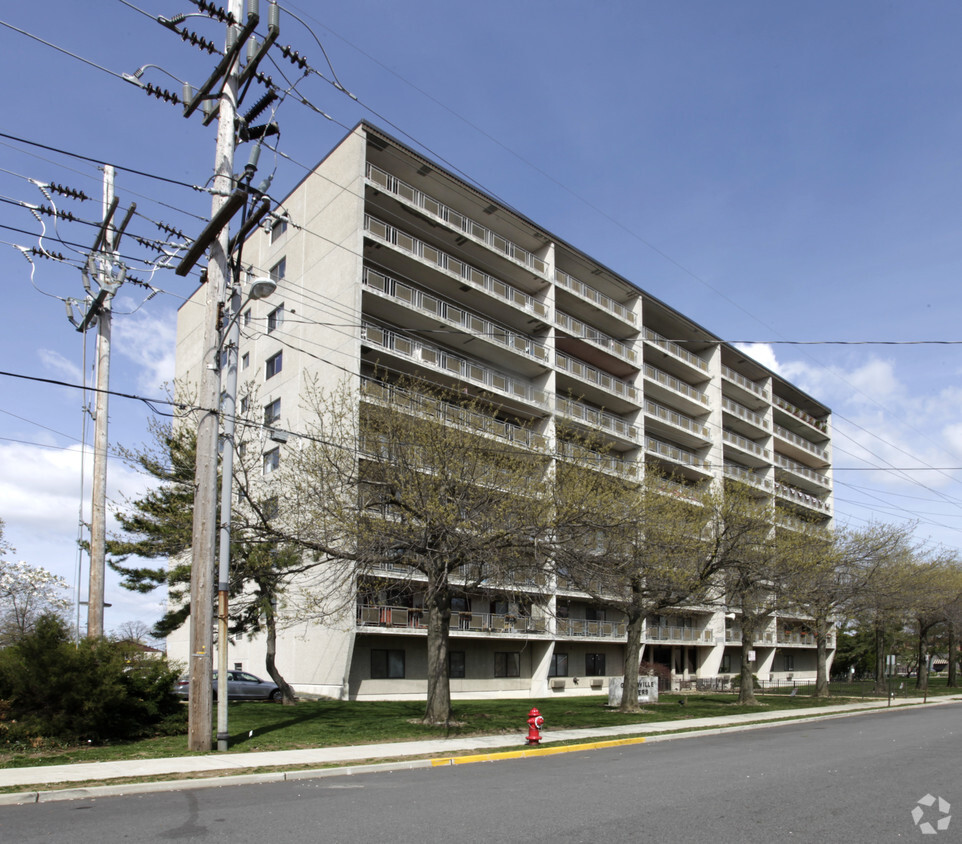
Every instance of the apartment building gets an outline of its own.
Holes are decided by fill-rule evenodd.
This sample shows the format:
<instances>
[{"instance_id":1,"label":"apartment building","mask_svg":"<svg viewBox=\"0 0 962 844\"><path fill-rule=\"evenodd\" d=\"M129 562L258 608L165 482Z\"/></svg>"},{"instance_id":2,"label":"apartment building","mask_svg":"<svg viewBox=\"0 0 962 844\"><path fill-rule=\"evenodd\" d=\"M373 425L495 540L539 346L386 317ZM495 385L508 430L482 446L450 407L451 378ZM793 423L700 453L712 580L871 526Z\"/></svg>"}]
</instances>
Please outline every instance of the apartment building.
<instances>
[{"instance_id":1,"label":"apartment building","mask_svg":"<svg viewBox=\"0 0 962 844\"><path fill-rule=\"evenodd\" d=\"M241 315L240 378L253 384L265 425L291 432L305 429L301 396L309 383L332 389L346 377L357 380L362 401L395 401L397 388L371 377L376 368L411 374L471 394L527 423L523 428L499 422L495 434L507 439L549 435L560 420L599 433L609 442L608 469L631 475L654 463L683 481L735 478L778 507L782 524L832 520L831 428L828 408L636 285L370 124L359 123L281 203L286 219L249 237L243 261L279 283L271 298L247 304ZM567 695L597 692L623 673L625 623L561 580L546 611L534 611L522 587L513 597L466 591L455 599L450 638L452 697ZM426 688L426 636L416 596L408 589L381 588L379 593L359 592L350 610L321 624L301 622L282 630L277 666L298 691L348 698L422 697ZM708 607L648 618L641 658L670 668L675 685L716 682L739 672L741 632L737 617ZM804 618L775 618L755 643L757 676L763 680L801 680L815 677L815 641ZM202 294L197 294L180 309L177 352L178 378L198 382L202 331ZM247 447L261 449L266 481L294 444L266 430ZM229 663L256 672L263 664L263 643L256 639L234 644ZM170 656L187 660L186 627L167 642Z\"/></svg>"}]
</instances>

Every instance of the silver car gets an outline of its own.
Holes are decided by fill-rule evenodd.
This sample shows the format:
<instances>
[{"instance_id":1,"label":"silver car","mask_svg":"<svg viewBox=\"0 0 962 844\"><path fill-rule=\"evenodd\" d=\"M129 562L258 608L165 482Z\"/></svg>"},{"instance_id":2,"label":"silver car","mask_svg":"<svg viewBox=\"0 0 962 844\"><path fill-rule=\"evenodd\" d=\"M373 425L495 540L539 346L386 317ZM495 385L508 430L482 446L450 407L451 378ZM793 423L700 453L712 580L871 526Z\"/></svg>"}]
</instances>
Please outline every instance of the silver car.
<instances>
[{"instance_id":1,"label":"silver car","mask_svg":"<svg viewBox=\"0 0 962 844\"><path fill-rule=\"evenodd\" d=\"M232 670L227 673L228 700L262 700L281 701L282 693L276 684L271 681L265 681L249 673L238 670ZM174 689L176 695L186 699L189 695L189 678L185 677L179 680ZM213 671L213 696L217 698L218 672Z\"/></svg>"}]
</instances>

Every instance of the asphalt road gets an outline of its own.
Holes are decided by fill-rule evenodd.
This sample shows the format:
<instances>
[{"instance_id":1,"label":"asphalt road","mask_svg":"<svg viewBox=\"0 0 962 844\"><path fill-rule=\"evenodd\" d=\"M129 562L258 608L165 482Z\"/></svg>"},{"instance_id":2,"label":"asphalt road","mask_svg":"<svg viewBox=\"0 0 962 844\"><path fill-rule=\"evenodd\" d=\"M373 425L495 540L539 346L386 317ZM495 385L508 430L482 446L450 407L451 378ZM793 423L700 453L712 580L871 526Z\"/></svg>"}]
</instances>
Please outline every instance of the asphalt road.
<instances>
[{"instance_id":1,"label":"asphalt road","mask_svg":"<svg viewBox=\"0 0 962 844\"><path fill-rule=\"evenodd\" d=\"M529 759L306 781L19 806L0 807L0 842L140 842L321 842L328 844L399 842L462 844L505 842L714 842L824 842L953 841L962 839L962 818L953 818L948 828L925 836L911 815L920 798L930 793L962 813L962 703L923 709L900 709L812 723ZM941 820L938 801L924 810L920 824Z\"/></svg>"}]
</instances>

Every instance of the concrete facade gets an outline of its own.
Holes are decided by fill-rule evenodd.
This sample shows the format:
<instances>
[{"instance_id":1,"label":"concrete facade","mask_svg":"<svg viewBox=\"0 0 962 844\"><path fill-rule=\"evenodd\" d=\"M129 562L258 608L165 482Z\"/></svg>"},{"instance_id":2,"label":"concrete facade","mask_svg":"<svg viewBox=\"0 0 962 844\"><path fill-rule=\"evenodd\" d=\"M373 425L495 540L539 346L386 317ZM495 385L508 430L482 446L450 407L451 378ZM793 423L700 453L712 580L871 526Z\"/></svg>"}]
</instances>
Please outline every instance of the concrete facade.
<instances>
[{"instance_id":1,"label":"concrete facade","mask_svg":"<svg viewBox=\"0 0 962 844\"><path fill-rule=\"evenodd\" d=\"M785 514L829 522L832 514L831 426L829 409L627 280L374 127L362 122L282 202L286 223L253 233L244 248L243 263L279 282L274 296L246 305L241 317L241 393L268 426L246 446L262 449L269 474L269 452L297 447L271 440L270 426L296 433L305 422L301 398L310 387L331 388L348 381L374 400L393 400L390 388L369 379L376 365L415 374L499 403L549 439L556 419L602 432L612 445L611 470L631 474L651 461L694 483L727 476L742 481ZM624 620L593 607L588 597L559 583L546 606L532 606L520 589L516 602L478 593L462 595L452 617L450 649L457 654L452 697L576 695L603 692L623 670ZM397 601L387 589L380 600L359 601L324 624L299 623L282 630L278 644L278 668L298 691L341 698L419 698L425 694L426 647L416 600ZM709 607L647 619L642 659L668 666L676 686L715 681L738 674L738 622ZM778 618L755 644L757 673L762 681L814 679L816 643L804 619ZM176 370L179 383L198 383L203 296L197 293L180 309ZM235 642L228 662L263 674L263 642ZM168 655L187 662L186 627L168 640Z\"/></svg>"}]
</instances>

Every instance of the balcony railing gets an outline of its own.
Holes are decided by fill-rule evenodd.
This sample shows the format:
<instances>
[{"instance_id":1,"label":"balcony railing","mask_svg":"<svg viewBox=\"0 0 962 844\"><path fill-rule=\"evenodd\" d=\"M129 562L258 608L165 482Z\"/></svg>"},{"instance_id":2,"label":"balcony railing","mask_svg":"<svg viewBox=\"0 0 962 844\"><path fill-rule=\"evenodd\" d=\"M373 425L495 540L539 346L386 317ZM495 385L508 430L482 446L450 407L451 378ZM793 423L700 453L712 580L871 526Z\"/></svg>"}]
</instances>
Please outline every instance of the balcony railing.
<instances>
[{"instance_id":1,"label":"balcony railing","mask_svg":"<svg viewBox=\"0 0 962 844\"><path fill-rule=\"evenodd\" d=\"M601 454L571 443L560 441L558 445L558 453L561 458L577 461L586 466L592 468L626 477L637 477L641 465L633 461L629 461L612 454Z\"/></svg>"},{"instance_id":2,"label":"balcony railing","mask_svg":"<svg viewBox=\"0 0 962 844\"><path fill-rule=\"evenodd\" d=\"M569 618L558 618L556 622L557 636L562 637L581 637L624 638L626 634L626 626L624 622L599 621L591 621L583 619Z\"/></svg>"},{"instance_id":3,"label":"balcony railing","mask_svg":"<svg viewBox=\"0 0 962 844\"><path fill-rule=\"evenodd\" d=\"M746 438L724 429L723 434L723 439L724 443L728 444L761 458L767 461L771 461L772 455L771 451Z\"/></svg>"},{"instance_id":4,"label":"balcony railing","mask_svg":"<svg viewBox=\"0 0 962 844\"><path fill-rule=\"evenodd\" d=\"M743 635L741 630L736 628L727 628L725 632L725 643L738 644L742 642ZM766 632L756 636L755 643L762 644L774 644L774 635L770 632Z\"/></svg>"},{"instance_id":5,"label":"balcony railing","mask_svg":"<svg viewBox=\"0 0 962 844\"><path fill-rule=\"evenodd\" d=\"M667 443L646 435L645 442L646 451L671 461L706 471L710 468L708 462L689 451L672 444Z\"/></svg>"},{"instance_id":6,"label":"balcony railing","mask_svg":"<svg viewBox=\"0 0 962 844\"><path fill-rule=\"evenodd\" d=\"M634 325L636 321L635 313L630 309L598 291L581 281L559 270L555 271L555 280L558 285L628 323Z\"/></svg>"},{"instance_id":7,"label":"balcony railing","mask_svg":"<svg viewBox=\"0 0 962 844\"><path fill-rule=\"evenodd\" d=\"M689 351L680 345L663 337L651 329L645 326L644 333L644 339L692 366L706 373L708 372L708 363L703 359L697 355Z\"/></svg>"},{"instance_id":8,"label":"balcony railing","mask_svg":"<svg viewBox=\"0 0 962 844\"><path fill-rule=\"evenodd\" d=\"M675 427L686 431L704 440L710 440L709 428L686 415L658 403L649 399L645 401L645 414L658 419Z\"/></svg>"},{"instance_id":9,"label":"balcony railing","mask_svg":"<svg viewBox=\"0 0 962 844\"><path fill-rule=\"evenodd\" d=\"M548 319L548 307L520 290L412 236L369 215L365 215L365 231L371 236L445 272L498 299L535 315L540 319Z\"/></svg>"},{"instance_id":10,"label":"balcony railing","mask_svg":"<svg viewBox=\"0 0 962 844\"><path fill-rule=\"evenodd\" d=\"M543 634L548 631L547 619L503 614L456 611L452 612L449 626L450 630L497 634L525 633ZM378 605L360 605L357 609L356 621L359 628L426 629L427 623L426 612L420 608L414 608Z\"/></svg>"},{"instance_id":11,"label":"balcony railing","mask_svg":"<svg viewBox=\"0 0 962 844\"><path fill-rule=\"evenodd\" d=\"M712 630L697 630L693 628L673 626L647 626L643 637L649 641L692 642L706 644L713 644L714 640Z\"/></svg>"},{"instance_id":12,"label":"balcony railing","mask_svg":"<svg viewBox=\"0 0 962 844\"><path fill-rule=\"evenodd\" d=\"M817 419L779 396L775 396L773 402L776 406L799 419L814 427L823 433L827 433L827 423L823 420Z\"/></svg>"},{"instance_id":13,"label":"balcony railing","mask_svg":"<svg viewBox=\"0 0 962 844\"><path fill-rule=\"evenodd\" d=\"M644 364L644 374L646 378L659 383L674 391L706 406L710 403L707 393L697 389L675 377L666 373L650 364Z\"/></svg>"},{"instance_id":14,"label":"balcony railing","mask_svg":"<svg viewBox=\"0 0 962 844\"><path fill-rule=\"evenodd\" d=\"M557 351L555 358L557 368L582 380L595 385L614 395L637 404L639 398L637 389L632 385L583 362Z\"/></svg>"},{"instance_id":15,"label":"balcony railing","mask_svg":"<svg viewBox=\"0 0 962 844\"><path fill-rule=\"evenodd\" d=\"M543 436L532 429L523 427L453 404L426 397L415 392L366 378L361 380L361 391L365 399L377 402L401 411L406 411L429 418L467 425L482 434L487 434L509 442L533 448L543 448L546 442Z\"/></svg>"},{"instance_id":16,"label":"balcony railing","mask_svg":"<svg viewBox=\"0 0 962 844\"><path fill-rule=\"evenodd\" d=\"M458 212L375 166L368 163L368 179L380 189L412 205L506 257L542 275L546 275L547 267L544 261L501 235Z\"/></svg>"},{"instance_id":17,"label":"balcony railing","mask_svg":"<svg viewBox=\"0 0 962 844\"><path fill-rule=\"evenodd\" d=\"M774 425L774 432L778 437L799 447L811 454L820 458L826 462L829 462L828 453L825 449L818 446L809 441L778 425Z\"/></svg>"},{"instance_id":18,"label":"balcony railing","mask_svg":"<svg viewBox=\"0 0 962 844\"><path fill-rule=\"evenodd\" d=\"M769 479L759 475L748 469L729 462L724 463L724 473L726 477L748 484L757 488L766 490L771 492L773 488L773 482Z\"/></svg>"},{"instance_id":19,"label":"balcony railing","mask_svg":"<svg viewBox=\"0 0 962 844\"><path fill-rule=\"evenodd\" d=\"M527 383L469 360L458 357L443 350L374 324L366 322L362 325L362 341L389 351L400 356L449 374L462 380L475 383L487 389L545 407L547 400L546 394Z\"/></svg>"},{"instance_id":20,"label":"balcony railing","mask_svg":"<svg viewBox=\"0 0 962 844\"><path fill-rule=\"evenodd\" d=\"M570 418L583 423L592 428L603 430L631 441L637 441L639 437L638 428L619 417L607 412L573 400L557 397L556 404L558 412Z\"/></svg>"},{"instance_id":21,"label":"balcony railing","mask_svg":"<svg viewBox=\"0 0 962 844\"><path fill-rule=\"evenodd\" d=\"M831 509L828 503L812 495L803 492L794 487L782 483L776 482L775 487L776 495L795 502L814 510L825 513L830 513Z\"/></svg>"},{"instance_id":22,"label":"balcony railing","mask_svg":"<svg viewBox=\"0 0 962 844\"><path fill-rule=\"evenodd\" d=\"M771 400L769 391L724 364L722 370L723 377L736 384L748 391L767 401Z\"/></svg>"},{"instance_id":23,"label":"balcony railing","mask_svg":"<svg viewBox=\"0 0 962 844\"><path fill-rule=\"evenodd\" d=\"M776 453L775 458L776 466L804 478L808 479L822 487L829 489L831 485L825 477L819 473L802 464Z\"/></svg>"},{"instance_id":24,"label":"balcony railing","mask_svg":"<svg viewBox=\"0 0 962 844\"><path fill-rule=\"evenodd\" d=\"M363 278L365 285L393 299L421 312L462 328L467 332L509 350L529 357L541 363L548 363L548 352L544 345L531 338L513 331L379 272L366 267Z\"/></svg>"},{"instance_id":25,"label":"balcony railing","mask_svg":"<svg viewBox=\"0 0 962 844\"><path fill-rule=\"evenodd\" d=\"M555 324L560 328L575 337L582 339L603 350L635 366L638 358L636 352L625 344L586 324L560 311L555 311Z\"/></svg>"},{"instance_id":26,"label":"balcony railing","mask_svg":"<svg viewBox=\"0 0 962 844\"><path fill-rule=\"evenodd\" d=\"M727 397L723 397L723 409L733 415L766 431L771 431L771 422L765 417L753 411L741 404Z\"/></svg>"},{"instance_id":27,"label":"balcony railing","mask_svg":"<svg viewBox=\"0 0 962 844\"><path fill-rule=\"evenodd\" d=\"M809 632L805 632L783 631L779 630L777 634L777 643L781 645L787 645L816 646L816 641L814 634Z\"/></svg>"}]
</instances>

